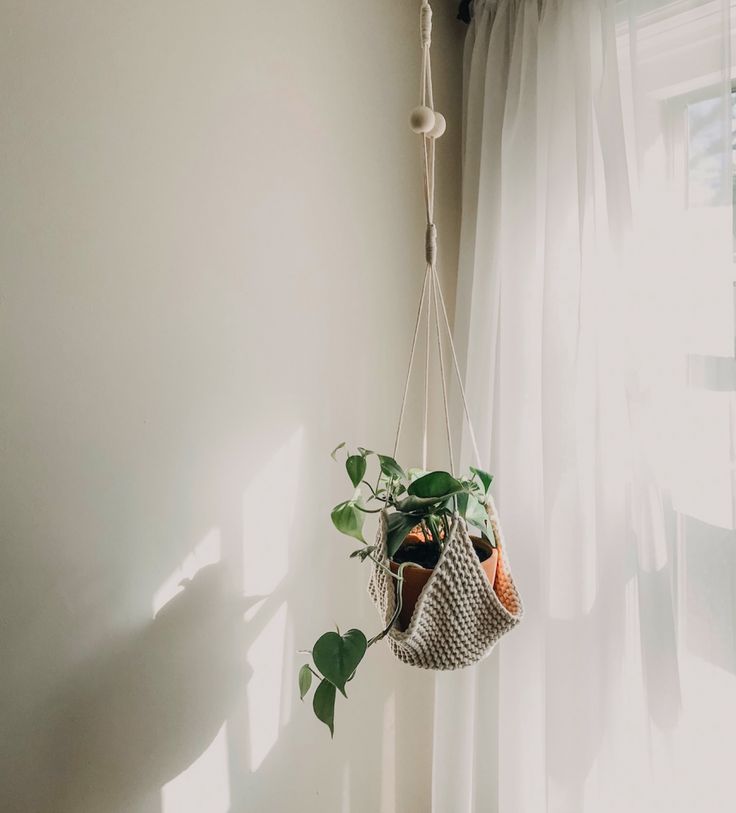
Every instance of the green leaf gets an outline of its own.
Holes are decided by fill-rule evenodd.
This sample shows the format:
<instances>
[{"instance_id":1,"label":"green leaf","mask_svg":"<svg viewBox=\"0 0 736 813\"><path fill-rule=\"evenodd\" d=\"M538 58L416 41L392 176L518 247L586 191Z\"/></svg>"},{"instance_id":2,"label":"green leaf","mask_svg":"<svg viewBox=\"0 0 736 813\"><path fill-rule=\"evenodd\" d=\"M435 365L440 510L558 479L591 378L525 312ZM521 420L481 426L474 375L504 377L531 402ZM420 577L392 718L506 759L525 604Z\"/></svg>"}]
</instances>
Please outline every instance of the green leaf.
<instances>
[{"instance_id":1,"label":"green leaf","mask_svg":"<svg viewBox=\"0 0 736 813\"><path fill-rule=\"evenodd\" d=\"M353 501L348 501L340 504L334 508L331 514L331 519L337 530L360 541L365 543L362 531L365 514L358 509Z\"/></svg>"},{"instance_id":2,"label":"green leaf","mask_svg":"<svg viewBox=\"0 0 736 813\"><path fill-rule=\"evenodd\" d=\"M389 478L404 479L406 476L400 465L399 465L393 457L378 454L378 456L382 473Z\"/></svg>"},{"instance_id":3,"label":"green leaf","mask_svg":"<svg viewBox=\"0 0 736 813\"><path fill-rule=\"evenodd\" d=\"M350 455L346 461L346 470L354 487L357 487L361 482L366 471L367 465L366 459L361 455Z\"/></svg>"},{"instance_id":4,"label":"green leaf","mask_svg":"<svg viewBox=\"0 0 736 813\"><path fill-rule=\"evenodd\" d=\"M462 484L448 473L442 471L438 471L427 474L412 482L406 492L410 495L426 498L443 498L460 492L464 490Z\"/></svg>"},{"instance_id":5,"label":"green leaf","mask_svg":"<svg viewBox=\"0 0 736 813\"><path fill-rule=\"evenodd\" d=\"M309 665L305 664L300 669L298 677L298 682L300 694L300 698L302 701L308 692L311 686L312 680L312 671Z\"/></svg>"},{"instance_id":6,"label":"green leaf","mask_svg":"<svg viewBox=\"0 0 736 813\"><path fill-rule=\"evenodd\" d=\"M407 470L407 478L411 481L416 480L423 476L427 473L424 469L416 468L411 468Z\"/></svg>"},{"instance_id":7,"label":"green leaf","mask_svg":"<svg viewBox=\"0 0 736 813\"><path fill-rule=\"evenodd\" d=\"M334 711L336 695L336 688L329 680L323 679L318 686L313 699L313 709L317 718L328 726L332 738L334 735Z\"/></svg>"},{"instance_id":8,"label":"green leaf","mask_svg":"<svg viewBox=\"0 0 736 813\"><path fill-rule=\"evenodd\" d=\"M489 526L488 515L486 509L473 495L467 494L462 494L458 496L458 511L463 518L471 525L481 530L483 534L487 538L493 543L494 541L489 534Z\"/></svg>"},{"instance_id":9,"label":"green leaf","mask_svg":"<svg viewBox=\"0 0 736 813\"><path fill-rule=\"evenodd\" d=\"M434 506L438 506L446 497L419 497L411 495L396 502L396 506L399 511L406 514L411 513L423 513ZM414 524L417 524L415 519Z\"/></svg>"},{"instance_id":10,"label":"green leaf","mask_svg":"<svg viewBox=\"0 0 736 813\"><path fill-rule=\"evenodd\" d=\"M346 443L347 442L343 442L336 446L335 449L331 452L331 456L333 460L336 460L336 455L338 451L345 447Z\"/></svg>"},{"instance_id":11,"label":"green leaf","mask_svg":"<svg viewBox=\"0 0 736 813\"><path fill-rule=\"evenodd\" d=\"M481 469L470 466L470 471L475 475L476 475L481 482L484 488L486 495L490 488L493 478L493 476Z\"/></svg>"},{"instance_id":12,"label":"green leaf","mask_svg":"<svg viewBox=\"0 0 736 813\"><path fill-rule=\"evenodd\" d=\"M426 521L432 535L433 540L440 544L441 537L439 524L440 520L438 516L432 514L426 517Z\"/></svg>"},{"instance_id":13,"label":"green leaf","mask_svg":"<svg viewBox=\"0 0 736 813\"><path fill-rule=\"evenodd\" d=\"M366 457L375 453L371 450L366 449L362 447L358 447L358 449L359 453L365 457Z\"/></svg>"},{"instance_id":14,"label":"green leaf","mask_svg":"<svg viewBox=\"0 0 736 813\"><path fill-rule=\"evenodd\" d=\"M394 512L388 516L387 525L387 553L390 558L398 551L406 537L418 521L417 517L408 516L400 512Z\"/></svg>"},{"instance_id":15,"label":"green leaf","mask_svg":"<svg viewBox=\"0 0 736 813\"><path fill-rule=\"evenodd\" d=\"M349 555L349 559L358 558L363 562L367 558L373 553L375 549L375 545L365 547L361 548L354 551Z\"/></svg>"},{"instance_id":16,"label":"green leaf","mask_svg":"<svg viewBox=\"0 0 736 813\"><path fill-rule=\"evenodd\" d=\"M335 632L328 632L321 636L315 644L312 651L312 656L315 664L324 677L345 695L345 685L359 664L365 654L367 647L367 639L361 630L352 629L342 636Z\"/></svg>"}]
</instances>

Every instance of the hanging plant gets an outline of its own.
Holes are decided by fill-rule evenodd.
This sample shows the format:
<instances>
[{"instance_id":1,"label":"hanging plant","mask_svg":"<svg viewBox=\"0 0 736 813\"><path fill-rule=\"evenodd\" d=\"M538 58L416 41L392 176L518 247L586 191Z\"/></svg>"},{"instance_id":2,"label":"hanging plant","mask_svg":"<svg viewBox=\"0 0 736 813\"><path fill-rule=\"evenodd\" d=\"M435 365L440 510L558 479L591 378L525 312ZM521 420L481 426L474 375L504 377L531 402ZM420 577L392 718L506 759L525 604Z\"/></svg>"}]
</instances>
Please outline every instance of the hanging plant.
<instances>
[{"instance_id":1,"label":"hanging plant","mask_svg":"<svg viewBox=\"0 0 736 813\"><path fill-rule=\"evenodd\" d=\"M368 648L384 638L395 624L406 628L420 592L451 538L451 527L459 516L479 533L473 539L478 561L489 563L486 572L492 585L498 559L497 544L489 521L488 502L492 476L479 468L471 467L465 477L457 478L444 471L404 470L393 457L359 447L355 453L345 450L345 469L354 490L350 498L334 507L331 518L336 530L363 544L348 556L363 562L369 560L395 582L395 609L387 627L369 639L362 630L352 629L343 635L338 630L326 632L315 643L311 651L312 663L301 666L298 679L301 699L307 695L315 678L319 681L313 700L314 714L334 732L334 710L337 691L347 697L346 686L353 678ZM365 520L371 514L382 514L386 524L386 552L390 561L388 567L378 557L376 544L368 545L364 535ZM367 479L370 460L375 460L374 483ZM333 459L346 447L342 442L332 453ZM413 579L408 579L405 570L412 566Z\"/></svg>"},{"instance_id":2,"label":"hanging plant","mask_svg":"<svg viewBox=\"0 0 736 813\"><path fill-rule=\"evenodd\" d=\"M436 142L446 131L445 117L435 110L432 88L430 55L432 11L427 0L422 0L420 12L420 40L422 47L422 75L420 104L410 112L410 128L422 137L423 183L426 219L425 248L426 268L412 341L393 454L389 457L360 447L353 453L340 444L332 455L345 454L345 468L353 489L352 496L332 509L332 522L340 532L362 543L349 557L371 564L369 591L384 623L383 629L369 639L361 629L325 632L310 650L311 661L300 668L298 680L302 700L318 680L312 703L315 714L333 733L337 692L347 697L347 686L371 646L386 638L393 654L407 665L438 670L463 668L484 658L498 640L521 620L523 609L505 555L500 523L490 491L492 476L479 467L481 458L474 433L446 307L437 272L437 231L434 221L435 167ZM424 318L426 327L426 353L422 468L404 470L396 461L419 333ZM426 471L431 337L433 325L436 338L450 471ZM458 477L455 469L442 330L448 342L477 466ZM375 513L379 521L375 542L369 545L364 534L365 519Z\"/></svg>"}]
</instances>

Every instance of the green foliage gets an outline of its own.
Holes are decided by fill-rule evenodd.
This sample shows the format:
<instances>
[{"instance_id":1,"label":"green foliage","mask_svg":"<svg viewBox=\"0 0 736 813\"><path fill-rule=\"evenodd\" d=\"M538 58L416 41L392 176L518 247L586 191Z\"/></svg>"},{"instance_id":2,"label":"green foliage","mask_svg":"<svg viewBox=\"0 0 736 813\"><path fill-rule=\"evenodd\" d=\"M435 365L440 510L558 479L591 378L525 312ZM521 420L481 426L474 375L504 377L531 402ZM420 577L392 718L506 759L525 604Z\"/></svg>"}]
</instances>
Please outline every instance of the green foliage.
<instances>
[{"instance_id":1,"label":"green foliage","mask_svg":"<svg viewBox=\"0 0 736 813\"><path fill-rule=\"evenodd\" d=\"M492 475L480 469L470 466L470 470L480 481L483 486L485 495L487 495L490 489L491 484L493 479Z\"/></svg>"},{"instance_id":2,"label":"green foliage","mask_svg":"<svg viewBox=\"0 0 736 813\"><path fill-rule=\"evenodd\" d=\"M379 460L381 472L386 478L406 479L406 475L403 470L395 460L391 457L379 454L377 456Z\"/></svg>"},{"instance_id":3,"label":"green foliage","mask_svg":"<svg viewBox=\"0 0 736 813\"><path fill-rule=\"evenodd\" d=\"M299 672L298 683L299 684L300 698L303 700L311 687L313 673L309 665L305 664L301 668Z\"/></svg>"},{"instance_id":4,"label":"green foliage","mask_svg":"<svg viewBox=\"0 0 736 813\"><path fill-rule=\"evenodd\" d=\"M408 486L407 491L409 495L427 499L437 499L449 497L464 490L463 484L446 472L442 471L436 471L424 475L415 480Z\"/></svg>"},{"instance_id":5,"label":"green foliage","mask_svg":"<svg viewBox=\"0 0 736 813\"><path fill-rule=\"evenodd\" d=\"M367 468L366 458L362 455L349 455L346 461L346 469L350 479L354 487L358 487L362 480Z\"/></svg>"},{"instance_id":6,"label":"green foliage","mask_svg":"<svg viewBox=\"0 0 736 813\"><path fill-rule=\"evenodd\" d=\"M387 522L387 552L390 558L394 555L410 532L418 523L416 516L398 511L388 515Z\"/></svg>"},{"instance_id":7,"label":"green foliage","mask_svg":"<svg viewBox=\"0 0 736 813\"><path fill-rule=\"evenodd\" d=\"M352 679L358 666L366 653L369 644L363 632L357 629L351 629L344 635L331 631L324 634L316 641L311 653L317 672L308 664L303 665L299 672L299 687L301 700L305 697L311 687L313 674L321 678L313 698L313 710L318 719L327 725L332 737L334 733L334 712L337 689L346 697L345 687L348 681Z\"/></svg>"},{"instance_id":8,"label":"green foliage","mask_svg":"<svg viewBox=\"0 0 736 813\"><path fill-rule=\"evenodd\" d=\"M354 551L350 554L349 558L359 558L361 561L365 561L365 559L371 557L374 552L376 548L375 544L358 549Z\"/></svg>"},{"instance_id":9,"label":"green foliage","mask_svg":"<svg viewBox=\"0 0 736 813\"><path fill-rule=\"evenodd\" d=\"M332 520L337 530L358 540L365 543L362 531L364 520L364 514L358 507L356 501L347 501L336 506L331 513Z\"/></svg>"},{"instance_id":10,"label":"green foliage","mask_svg":"<svg viewBox=\"0 0 736 813\"><path fill-rule=\"evenodd\" d=\"M334 711L336 696L336 687L329 681L325 678L320 683L315 693L313 700L313 710L318 719L327 725L330 731L331 737L334 736Z\"/></svg>"},{"instance_id":11,"label":"green foliage","mask_svg":"<svg viewBox=\"0 0 736 813\"><path fill-rule=\"evenodd\" d=\"M458 496L458 511L460 515L465 517L466 521L480 530L483 536L495 547L495 541L490 529L487 511L484 505L473 494L463 493Z\"/></svg>"},{"instance_id":12,"label":"green foliage","mask_svg":"<svg viewBox=\"0 0 736 813\"><path fill-rule=\"evenodd\" d=\"M328 680L346 697L345 686L347 682L353 674L365 654L367 647L367 640L364 634L358 629L352 629L342 636L335 632L328 632L321 636L315 644L312 651L312 655L315 665L322 675Z\"/></svg>"},{"instance_id":13,"label":"green foliage","mask_svg":"<svg viewBox=\"0 0 736 813\"><path fill-rule=\"evenodd\" d=\"M415 468L404 470L394 458L360 447L353 453L346 450L346 443L341 443L331 452L334 459L345 448L345 468L354 491L352 498L335 506L331 513L332 522L338 531L363 543L363 547L351 552L349 558L375 561L375 546L366 544L363 531L366 514L385 512L387 527L387 553L390 558L394 556L413 529L420 529L423 536L443 547L449 537L451 522L457 514L476 529L495 547L495 541L487 514L487 500L493 477L483 470L471 467L467 476L457 478L445 471L426 471ZM313 713L334 733L334 716L337 691L346 696L346 684L353 679L368 648L388 634L401 609L401 587L405 563L400 566L397 573L385 569L397 582L397 612L384 630L369 640L361 630L351 629L345 635L332 631L325 633L316 641L311 652L314 668L309 663L301 667L298 678L300 697L304 698L310 690L315 677L320 681L313 696ZM370 458L374 458L375 481L367 479Z\"/></svg>"}]
</instances>

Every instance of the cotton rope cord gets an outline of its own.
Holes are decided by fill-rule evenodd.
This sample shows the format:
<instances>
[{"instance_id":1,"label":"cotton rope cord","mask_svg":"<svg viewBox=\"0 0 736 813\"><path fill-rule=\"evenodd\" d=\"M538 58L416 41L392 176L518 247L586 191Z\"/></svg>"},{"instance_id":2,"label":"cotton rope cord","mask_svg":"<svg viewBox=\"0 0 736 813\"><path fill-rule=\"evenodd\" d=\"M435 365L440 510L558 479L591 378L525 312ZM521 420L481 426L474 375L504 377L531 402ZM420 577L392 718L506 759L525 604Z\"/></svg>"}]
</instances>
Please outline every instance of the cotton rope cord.
<instances>
[{"instance_id":1,"label":"cotton rope cord","mask_svg":"<svg viewBox=\"0 0 736 813\"><path fill-rule=\"evenodd\" d=\"M462 401L474 454L477 466L481 467L481 458L471 418L465 390L454 344L445 302L441 287L438 282L437 288L447 333L450 338L449 342L452 355L454 369L456 374ZM437 279L437 275L435 271L435 279Z\"/></svg>"},{"instance_id":2,"label":"cotton rope cord","mask_svg":"<svg viewBox=\"0 0 736 813\"><path fill-rule=\"evenodd\" d=\"M427 314L425 358L424 393L423 429L422 444L422 469L427 470L428 440L429 397L430 367L431 318L432 309L433 291L433 286L430 279L427 302ZM432 275L428 264L426 273L428 278Z\"/></svg>"},{"instance_id":3,"label":"cotton rope cord","mask_svg":"<svg viewBox=\"0 0 736 813\"><path fill-rule=\"evenodd\" d=\"M429 268L425 274L415 325L411 347L407 373L405 381L404 391L393 451L393 456L396 456L405 414L405 409L413 364L414 360L417 341L426 294L429 275Z\"/></svg>"},{"instance_id":4,"label":"cotton rope cord","mask_svg":"<svg viewBox=\"0 0 736 813\"><path fill-rule=\"evenodd\" d=\"M446 379L439 316L439 307L435 306L435 318L436 334L441 377L446 433L450 463L450 471L454 477L456 473L455 466L450 421ZM437 278L436 274L432 273L432 279L435 298L437 300L437 288L439 284Z\"/></svg>"}]
</instances>

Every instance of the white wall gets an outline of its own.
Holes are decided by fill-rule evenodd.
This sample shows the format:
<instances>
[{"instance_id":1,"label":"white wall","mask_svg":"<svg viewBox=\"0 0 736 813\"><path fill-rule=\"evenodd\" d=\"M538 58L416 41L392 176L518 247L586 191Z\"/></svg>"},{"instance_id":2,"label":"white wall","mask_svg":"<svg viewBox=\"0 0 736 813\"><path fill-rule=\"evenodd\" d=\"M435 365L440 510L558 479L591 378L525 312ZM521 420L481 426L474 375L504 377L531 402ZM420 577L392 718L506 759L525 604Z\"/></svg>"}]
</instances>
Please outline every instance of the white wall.
<instances>
[{"instance_id":1,"label":"white wall","mask_svg":"<svg viewBox=\"0 0 736 813\"><path fill-rule=\"evenodd\" d=\"M339 440L389 449L423 263L418 143L404 122L418 90L417 0L341 0L98 2L90 0L2 0L0 26L1 147L0 340L0 809L5 813L212 813L264 811L423 813L429 809L432 676L393 663L386 651L371 651L347 702L338 702L335 741L296 698L297 651L334 623L374 630L378 623L364 590L367 571L344 557L351 547L330 528L329 508L346 494L344 474L328 457ZM446 268L456 249L461 37L453 2L436 0L435 67L438 99L451 128L441 145L440 214ZM268 596L250 609L244 625L233 596L243 592ZM220 559L173 600L179 580Z\"/></svg>"}]
</instances>

